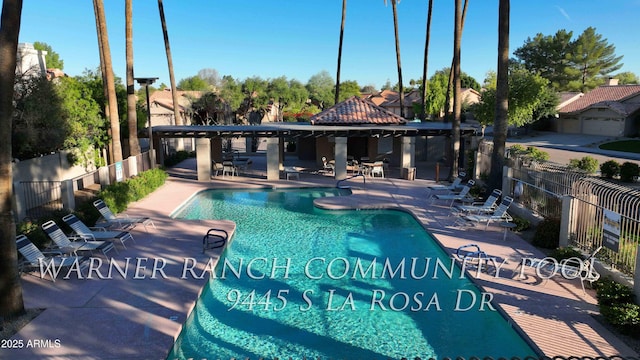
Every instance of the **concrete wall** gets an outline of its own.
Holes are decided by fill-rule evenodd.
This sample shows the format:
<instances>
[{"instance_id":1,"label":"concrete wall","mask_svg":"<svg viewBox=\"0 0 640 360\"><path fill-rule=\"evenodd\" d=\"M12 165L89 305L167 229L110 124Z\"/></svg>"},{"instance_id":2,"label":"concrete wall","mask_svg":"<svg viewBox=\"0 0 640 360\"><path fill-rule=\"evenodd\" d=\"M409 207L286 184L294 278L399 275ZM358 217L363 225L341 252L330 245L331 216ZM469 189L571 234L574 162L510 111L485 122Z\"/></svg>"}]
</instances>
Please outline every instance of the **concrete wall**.
<instances>
[{"instance_id":1,"label":"concrete wall","mask_svg":"<svg viewBox=\"0 0 640 360\"><path fill-rule=\"evenodd\" d=\"M87 169L81 165L71 166L66 158L69 151L61 151L61 152L32 159L17 162L13 164L13 181L60 181L84 175L88 172L95 170L95 166L91 166Z\"/></svg>"}]
</instances>

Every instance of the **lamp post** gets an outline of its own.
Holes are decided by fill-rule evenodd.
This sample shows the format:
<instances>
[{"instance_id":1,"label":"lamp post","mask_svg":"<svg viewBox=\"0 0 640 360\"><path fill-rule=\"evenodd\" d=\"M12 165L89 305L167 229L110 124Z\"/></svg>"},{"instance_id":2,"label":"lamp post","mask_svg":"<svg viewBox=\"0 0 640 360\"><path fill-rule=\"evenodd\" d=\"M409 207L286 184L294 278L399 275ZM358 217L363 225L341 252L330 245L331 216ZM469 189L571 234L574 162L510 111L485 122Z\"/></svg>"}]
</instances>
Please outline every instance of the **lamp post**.
<instances>
[{"instance_id":1,"label":"lamp post","mask_svg":"<svg viewBox=\"0 0 640 360\"><path fill-rule=\"evenodd\" d=\"M145 86L146 94L147 111L148 123L149 150L150 168L155 168L155 155L153 147L153 142L151 120L150 102L149 91L149 86L153 84L158 78L156 77L147 77L145 78L135 78L135 79L139 85Z\"/></svg>"}]
</instances>

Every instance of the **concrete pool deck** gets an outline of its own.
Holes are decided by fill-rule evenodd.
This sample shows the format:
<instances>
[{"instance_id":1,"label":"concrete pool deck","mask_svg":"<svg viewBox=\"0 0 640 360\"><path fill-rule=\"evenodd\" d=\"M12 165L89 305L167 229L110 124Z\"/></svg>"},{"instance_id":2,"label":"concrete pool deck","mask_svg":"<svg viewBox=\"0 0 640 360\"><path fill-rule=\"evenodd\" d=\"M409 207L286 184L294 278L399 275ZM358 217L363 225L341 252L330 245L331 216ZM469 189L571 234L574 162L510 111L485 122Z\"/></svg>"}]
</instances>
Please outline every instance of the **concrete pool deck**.
<instances>
[{"instance_id":1,"label":"concrete pool deck","mask_svg":"<svg viewBox=\"0 0 640 360\"><path fill-rule=\"evenodd\" d=\"M195 277L205 269L208 261L217 259L221 250L210 250L202 254L202 237L209 228L222 228L232 233L236 225L227 221L186 221L170 219L170 214L196 192L210 188L223 188L335 186L336 181L327 176L303 172L297 181L267 181L262 178L258 165L248 176L228 177L215 177L209 182L195 182L195 162L191 159L170 170L171 176L165 185L146 198L131 205L126 214L153 217L157 229L150 228L148 234L141 225L132 231L136 243L128 242L126 250L118 246L119 254L108 253L121 265L129 259L131 269L124 280L114 269L112 279L96 279L75 279L51 281L28 275L22 275L25 307L46 309L12 338L23 343L20 349L0 349L0 359L165 359L172 345L206 281ZM521 280L508 276L522 257L544 255L514 233L507 233L507 240L503 241L503 230L492 224L487 231L473 228L463 229L450 226L452 221L447 208L441 204L427 205L425 187L434 182L423 179L408 181L395 178L367 179L364 188L361 179L355 179L349 183L353 188L353 195L320 200L319 205L332 208L400 208L413 214L439 241L451 254L461 245L476 243L489 255L510 260L498 278L484 273L470 275L488 292L494 294L494 299L512 320L546 356L639 356L597 321L592 315L599 313L593 290L583 293L578 280L563 280L558 275L544 284L528 269L526 278ZM152 278L154 259L165 259L164 273ZM184 263L187 258L197 264L192 272L183 276ZM136 259L147 268L134 275ZM106 277L107 259L101 256L104 261L102 275Z\"/></svg>"}]
</instances>

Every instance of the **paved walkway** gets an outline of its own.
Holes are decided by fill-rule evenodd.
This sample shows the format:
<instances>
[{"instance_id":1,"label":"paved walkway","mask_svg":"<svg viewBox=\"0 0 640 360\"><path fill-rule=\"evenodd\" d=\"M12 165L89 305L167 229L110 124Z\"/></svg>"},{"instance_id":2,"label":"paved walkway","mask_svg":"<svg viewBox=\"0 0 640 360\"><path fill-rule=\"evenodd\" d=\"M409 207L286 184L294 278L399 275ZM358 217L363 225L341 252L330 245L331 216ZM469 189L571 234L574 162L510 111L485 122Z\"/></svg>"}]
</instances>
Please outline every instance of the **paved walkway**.
<instances>
[{"instance_id":1,"label":"paved walkway","mask_svg":"<svg viewBox=\"0 0 640 360\"><path fill-rule=\"evenodd\" d=\"M28 308L47 308L44 312L21 330L13 339L24 342L21 349L0 349L0 359L164 359L192 308L206 280L182 275L184 260L192 257L197 263L194 273L204 271L209 260L216 260L220 252L201 253L201 238L208 228L217 227L233 232L236 224L223 221L179 221L170 218L171 212L197 191L208 188L335 186L335 180L322 175L302 173L299 181L266 181L258 159L248 176L217 178L201 183L195 181L195 163L191 158L170 171L172 175L164 186L143 200L130 205L127 214L153 216L157 227L146 233L141 226L134 230L135 241L111 260L123 267L128 258L131 268L125 280L113 270L112 279L97 279L97 273L90 279L72 279L53 282L27 275L22 276L25 302ZM638 356L592 317L598 310L593 292L582 293L579 282L555 278L543 284L530 273L521 281L509 276L521 257L543 255L512 232L504 242L502 230L491 226L488 230L452 228L447 208L441 205L426 206L425 187L434 181L420 179L412 181L389 178L367 180L366 189L362 189L361 180L352 182L354 195L320 200L317 205L332 208L402 208L412 213L438 240L450 253L463 244L476 243L489 255L511 260L497 277L482 273L472 275L485 290L494 294L495 299L516 327L522 330L546 356ZM154 259L166 259L163 276L152 277ZM135 262L137 258L143 267L135 280ZM107 273L103 264L102 273L105 278ZM430 171L418 169L418 174Z\"/></svg>"}]
</instances>

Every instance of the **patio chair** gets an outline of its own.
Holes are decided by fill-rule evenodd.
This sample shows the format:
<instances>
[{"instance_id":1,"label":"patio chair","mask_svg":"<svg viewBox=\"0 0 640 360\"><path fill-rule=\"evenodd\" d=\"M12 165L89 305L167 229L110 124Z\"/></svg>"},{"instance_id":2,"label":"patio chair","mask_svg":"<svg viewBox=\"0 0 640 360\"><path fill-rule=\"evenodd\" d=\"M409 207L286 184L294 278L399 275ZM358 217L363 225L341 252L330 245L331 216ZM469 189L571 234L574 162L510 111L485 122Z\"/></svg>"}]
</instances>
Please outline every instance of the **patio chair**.
<instances>
[{"instance_id":1,"label":"patio chair","mask_svg":"<svg viewBox=\"0 0 640 360\"><path fill-rule=\"evenodd\" d=\"M222 165L223 167L222 176L229 174L230 176L234 176L238 175L238 170L237 168L232 161L223 161Z\"/></svg>"},{"instance_id":2,"label":"patio chair","mask_svg":"<svg viewBox=\"0 0 640 360\"><path fill-rule=\"evenodd\" d=\"M145 227L145 231L149 232L148 231L147 225L152 225L155 230L156 227L152 219L148 217L138 217L120 216L116 216L104 202L103 200L99 199L93 202L93 204L100 213L103 219L106 226L103 227L108 228L115 227L126 230L135 228L136 224L141 224Z\"/></svg>"},{"instance_id":3,"label":"patio chair","mask_svg":"<svg viewBox=\"0 0 640 360\"><path fill-rule=\"evenodd\" d=\"M384 178L384 165L383 161L375 161L371 167L369 171L369 175L372 177L376 177L376 175L381 176L379 177Z\"/></svg>"},{"instance_id":4,"label":"patio chair","mask_svg":"<svg viewBox=\"0 0 640 360\"><path fill-rule=\"evenodd\" d=\"M86 239L79 236L72 236L71 238L66 235L52 219L42 224L42 229L55 244L55 248L67 254L73 254L77 256L79 251L92 253L97 250L102 252L105 256L109 251L113 250L117 251L112 243L108 241L89 241ZM72 238L77 241L71 241Z\"/></svg>"},{"instance_id":5,"label":"patio chair","mask_svg":"<svg viewBox=\"0 0 640 360\"><path fill-rule=\"evenodd\" d=\"M431 196L431 204L435 203L435 201L439 200L443 200L450 201L449 207L450 209L455 201L467 201L472 202L473 198L469 194L469 192L475 183L475 180L469 180L465 185L460 192L456 193L444 194L435 194Z\"/></svg>"},{"instance_id":6,"label":"patio chair","mask_svg":"<svg viewBox=\"0 0 640 360\"><path fill-rule=\"evenodd\" d=\"M63 221L70 226L76 235L86 240L93 240L91 241L100 240L119 240L123 247L126 248L125 241L131 240L135 242L134 238L129 231L109 231L102 227L88 227L78 218L73 214L68 214L63 217Z\"/></svg>"},{"instance_id":7,"label":"patio chair","mask_svg":"<svg viewBox=\"0 0 640 360\"><path fill-rule=\"evenodd\" d=\"M601 246L597 248L584 260L575 257L563 260L559 262L553 258L549 257L541 258L523 258L515 269L513 274L517 274L520 269L520 278L522 278L525 267L537 268L536 272L545 272L547 276L543 278L543 285L545 285L549 278L558 274L571 278L580 278L582 290L586 294L584 283L589 282L591 286L600 278L600 274L595 270L594 265L597 260L595 256L602 248Z\"/></svg>"},{"instance_id":8,"label":"patio chair","mask_svg":"<svg viewBox=\"0 0 640 360\"><path fill-rule=\"evenodd\" d=\"M327 159L324 155L322 158L323 166L323 171L329 174L334 174L335 169L335 165L329 161Z\"/></svg>"},{"instance_id":9,"label":"patio chair","mask_svg":"<svg viewBox=\"0 0 640 360\"><path fill-rule=\"evenodd\" d=\"M19 252L23 258L18 264L20 273L25 272L40 271L40 277L44 279L44 274L49 273L52 281L55 282L58 272L64 268L68 269L72 267L82 270L87 267L88 263L89 257L85 256L62 256L62 251L49 251L41 252L25 235L21 234L16 237L16 245Z\"/></svg>"},{"instance_id":10,"label":"patio chair","mask_svg":"<svg viewBox=\"0 0 640 360\"><path fill-rule=\"evenodd\" d=\"M444 185L440 184L428 186L426 187L429 191L428 195L435 191L442 191L453 192L458 191L463 187L462 182L466 176L466 172L459 172L458 175L450 185Z\"/></svg>"},{"instance_id":11,"label":"patio chair","mask_svg":"<svg viewBox=\"0 0 640 360\"><path fill-rule=\"evenodd\" d=\"M473 214L492 213L497 207L498 201L502 193L502 191L498 189L494 189L490 195L484 202L474 202L470 204L466 205L457 205L452 209L452 213L458 215L469 214Z\"/></svg>"},{"instance_id":12,"label":"patio chair","mask_svg":"<svg viewBox=\"0 0 640 360\"><path fill-rule=\"evenodd\" d=\"M474 225L477 223L486 223L485 230L487 229L490 223L496 221L509 222L514 219L509 215L507 211L512 203L514 199L506 195L502 200L499 206L492 213L482 214L478 214L466 215L461 218L468 224Z\"/></svg>"},{"instance_id":13,"label":"patio chair","mask_svg":"<svg viewBox=\"0 0 640 360\"><path fill-rule=\"evenodd\" d=\"M479 245L472 243L461 246L457 248L454 254L454 258L461 262L463 265L465 270L476 268L476 269L484 264L488 269L490 265L495 269L495 264L503 261L497 257L488 255L480 249Z\"/></svg>"},{"instance_id":14,"label":"patio chair","mask_svg":"<svg viewBox=\"0 0 640 360\"><path fill-rule=\"evenodd\" d=\"M219 163L214 160L213 162L212 160L212 171L214 174L214 176L218 176L223 170L223 166L222 163Z\"/></svg>"}]
</instances>

